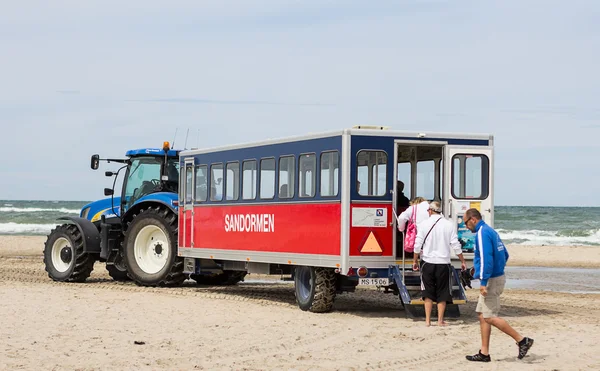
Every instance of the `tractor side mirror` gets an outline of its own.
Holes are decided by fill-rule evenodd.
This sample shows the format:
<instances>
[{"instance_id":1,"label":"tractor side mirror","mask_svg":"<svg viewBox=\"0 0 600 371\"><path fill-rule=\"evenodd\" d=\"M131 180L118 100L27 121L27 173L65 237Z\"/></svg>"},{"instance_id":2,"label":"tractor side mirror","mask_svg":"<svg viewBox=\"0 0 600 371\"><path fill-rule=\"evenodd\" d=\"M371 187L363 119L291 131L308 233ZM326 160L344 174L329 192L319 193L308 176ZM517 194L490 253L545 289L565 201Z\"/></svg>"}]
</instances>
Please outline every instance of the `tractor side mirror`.
<instances>
[{"instance_id":1,"label":"tractor side mirror","mask_svg":"<svg viewBox=\"0 0 600 371\"><path fill-rule=\"evenodd\" d=\"M104 191L104 195L106 196L110 196L114 194L114 193L113 189L109 188L105 188Z\"/></svg>"},{"instance_id":2,"label":"tractor side mirror","mask_svg":"<svg viewBox=\"0 0 600 371\"><path fill-rule=\"evenodd\" d=\"M97 154L91 156L91 167L93 170L97 170L99 166L99 155Z\"/></svg>"}]
</instances>

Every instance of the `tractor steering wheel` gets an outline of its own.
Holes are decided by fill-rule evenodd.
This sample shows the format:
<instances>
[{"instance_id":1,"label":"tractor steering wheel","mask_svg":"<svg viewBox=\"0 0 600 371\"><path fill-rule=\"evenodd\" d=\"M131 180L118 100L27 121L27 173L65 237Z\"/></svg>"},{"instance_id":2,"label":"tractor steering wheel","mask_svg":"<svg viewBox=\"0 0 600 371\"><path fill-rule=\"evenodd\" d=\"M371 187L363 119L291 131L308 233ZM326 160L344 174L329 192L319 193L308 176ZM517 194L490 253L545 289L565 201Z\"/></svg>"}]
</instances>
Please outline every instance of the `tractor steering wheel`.
<instances>
[{"instance_id":1,"label":"tractor steering wheel","mask_svg":"<svg viewBox=\"0 0 600 371\"><path fill-rule=\"evenodd\" d=\"M143 181L139 189L139 196L138 198L151 193L160 183L157 179L154 179L150 181Z\"/></svg>"}]
</instances>

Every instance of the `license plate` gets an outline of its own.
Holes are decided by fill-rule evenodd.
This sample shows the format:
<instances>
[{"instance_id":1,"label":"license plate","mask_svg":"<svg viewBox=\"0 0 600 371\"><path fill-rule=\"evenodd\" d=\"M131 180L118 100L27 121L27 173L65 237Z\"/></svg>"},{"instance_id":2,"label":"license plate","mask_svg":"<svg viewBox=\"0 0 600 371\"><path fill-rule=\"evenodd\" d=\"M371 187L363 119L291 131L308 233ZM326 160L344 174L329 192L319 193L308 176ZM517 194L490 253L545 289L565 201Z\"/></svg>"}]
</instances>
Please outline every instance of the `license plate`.
<instances>
[{"instance_id":1,"label":"license plate","mask_svg":"<svg viewBox=\"0 0 600 371\"><path fill-rule=\"evenodd\" d=\"M389 286L389 278L359 278L359 285L380 286Z\"/></svg>"}]
</instances>

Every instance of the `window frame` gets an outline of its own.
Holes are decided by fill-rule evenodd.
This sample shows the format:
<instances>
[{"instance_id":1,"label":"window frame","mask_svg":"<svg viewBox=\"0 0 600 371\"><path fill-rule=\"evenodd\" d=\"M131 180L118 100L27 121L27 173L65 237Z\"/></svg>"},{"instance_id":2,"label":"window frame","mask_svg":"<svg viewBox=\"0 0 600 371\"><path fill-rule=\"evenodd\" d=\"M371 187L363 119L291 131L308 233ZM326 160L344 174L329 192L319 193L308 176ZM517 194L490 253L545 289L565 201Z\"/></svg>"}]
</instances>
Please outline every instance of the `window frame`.
<instances>
[{"instance_id":1,"label":"window frame","mask_svg":"<svg viewBox=\"0 0 600 371\"><path fill-rule=\"evenodd\" d=\"M305 153L300 153L298 156L298 194L298 198L305 199L315 198L317 196L317 192L316 188L317 184L317 175L319 171L317 159L316 152L307 152ZM301 165L301 161L302 156L310 156L311 154L314 158L314 163L315 165L314 170L314 174L312 178L312 191L313 191L312 195L307 196L303 196L300 190L301 183L300 181Z\"/></svg>"},{"instance_id":2,"label":"window frame","mask_svg":"<svg viewBox=\"0 0 600 371\"><path fill-rule=\"evenodd\" d=\"M242 160L242 166L241 185L242 201L249 201L256 200L258 196L258 186L259 188L258 179L259 175L258 162L256 158L249 158L251 159L246 159ZM245 198L244 195L244 189L245 185L244 176L244 164L248 162L254 162L255 166L253 170L256 172L256 176L254 182L255 191L254 193L254 197L250 198Z\"/></svg>"},{"instance_id":3,"label":"window frame","mask_svg":"<svg viewBox=\"0 0 600 371\"><path fill-rule=\"evenodd\" d=\"M277 165L277 160L273 155L268 157L261 157L259 164L258 172L259 174L258 179L260 179L258 186L258 198L261 200L272 200L275 198L277 183L278 172ZM273 160L273 165L274 169L273 170L274 174L273 183L273 195L270 197L263 197L262 192L262 173L263 169L262 165L264 160Z\"/></svg>"},{"instance_id":4,"label":"window frame","mask_svg":"<svg viewBox=\"0 0 600 371\"><path fill-rule=\"evenodd\" d=\"M335 198L339 196L340 192L340 186L339 177L341 169L340 164L340 154L338 150L328 150L320 152L319 161L319 170L318 168L319 176L319 196L323 198ZM335 192L331 195L323 195L322 191L323 183L322 170L323 172L322 166L323 154L337 154L337 159L338 165L337 167L338 173L336 177L335 174L332 178L334 179L334 185L337 177L337 187L335 187ZM331 171L331 169L328 170Z\"/></svg>"},{"instance_id":5,"label":"window frame","mask_svg":"<svg viewBox=\"0 0 600 371\"><path fill-rule=\"evenodd\" d=\"M356 155L355 178L355 183L354 187L356 187L356 183L359 179L358 178L359 160L359 156L361 152L380 152L385 154L386 158L385 167L386 165L385 176L385 189L387 189L388 177L388 172L387 167L389 164L390 157L386 150L380 149L372 149L364 148L366 149L361 149L357 151ZM364 194L359 193L357 189L357 193L359 197L376 198L384 198L388 192L384 191L382 195L378 195L376 194L372 195ZM373 165L376 167L384 163L378 164L377 163ZM368 169L368 164L367 167Z\"/></svg>"},{"instance_id":6,"label":"window frame","mask_svg":"<svg viewBox=\"0 0 600 371\"><path fill-rule=\"evenodd\" d=\"M219 199L213 199L212 190L212 186L214 182L213 175L213 167L216 166L220 165L222 173L223 173L225 169L223 165L224 165L223 162L214 162L216 163L211 163L210 168L210 181L211 185L209 193L208 198L210 202L222 202L224 198L224 189L225 184L223 183L224 175L222 175L222 178L220 186L221 188L221 198ZM217 186L215 182L215 190L218 190Z\"/></svg>"},{"instance_id":7,"label":"window frame","mask_svg":"<svg viewBox=\"0 0 600 371\"><path fill-rule=\"evenodd\" d=\"M490 197L490 162L489 158L486 154L480 153L464 153L454 153L450 161L451 165L450 172L450 194L452 198L459 200L484 200ZM455 190L454 182L455 170L455 165L454 161L456 156L466 156L477 157L482 158L481 169L481 194L477 197L457 197L454 192ZM466 183L465 185L465 194L466 192Z\"/></svg>"},{"instance_id":8,"label":"window frame","mask_svg":"<svg viewBox=\"0 0 600 371\"><path fill-rule=\"evenodd\" d=\"M277 194L277 198L283 200L290 200L294 198L296 194L296 183L298 183L296 178L297 172L296 173L297 168L296 163L297 165L296 155L292 154L285 154L287 155L282 155L277 158L277 173L276 178ZM290 186L287 182L288 188L288 194L291 194L289 197L281 197L279 191L281 186L281 170L282 172L281 163L282 159L289 159L291 158L293 162L292 177L293 182L291 186L291 193L290 192ZM286 167L285 170L288 171L288 167Z\"/></svg>"},{"instance_id":9,"label":"window frame","mask_svg":"<svg viewBox=\"0 0 600 371\"><path fill-rule=\"evenodd\" d=\"M193 192L193 202L196 203L202 203L207 202L210 196L209 194L208 185L208 180L209 175L208 172L209 168L207 164L199 164L193 166L194 187ZM198 193L196 189L199 186L197 182L197 177L199 173L199 168L204 168L205 172L204 173L205 182L204 180L205 185L206 183L207 191L204 199L198 199L197 196ZM186 182L186 186L187 188L187 184Z\"/></svg>"},{"instance_id":10,"label":"window frame","mask_svg":"<svg viewBox=\"0 0 600 371\"><path fill-rule=\"evenodd\" d=\"M228 161L226 162L225 171L225 184L224 201L229 201L229 202L233 201L237 201L240 199L241 187L240 188L241 182L241 172L240 161L236 160L234 161ZM237 184L238 188L238 192L236 196L235 193L235 183L233 186L233 190L234 194L236 197L235 198L227 199L228 194L227 192L227 188L229 184L229 179L228 175L229 165L233 165L231 164L237 165L238 175ZM235 179L235 171L234 173L234 181Z\"/></svg>"}]
</instances>

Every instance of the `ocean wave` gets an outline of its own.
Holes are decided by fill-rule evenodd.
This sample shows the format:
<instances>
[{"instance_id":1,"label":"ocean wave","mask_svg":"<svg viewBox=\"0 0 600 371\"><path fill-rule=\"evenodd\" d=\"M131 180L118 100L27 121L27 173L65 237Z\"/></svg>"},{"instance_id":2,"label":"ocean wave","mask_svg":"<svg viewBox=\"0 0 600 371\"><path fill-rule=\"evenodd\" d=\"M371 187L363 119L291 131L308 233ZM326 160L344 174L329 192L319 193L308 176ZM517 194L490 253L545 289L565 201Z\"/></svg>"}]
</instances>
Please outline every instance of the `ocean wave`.
<instances>
[{"instance_id":1,"label":"ocean wave","mask_svg":"<svg viewBox=\"0 0 600 371\"><path fill-rule=\"evenodd\" d=\"M541 230L523 230L519 231L499 229L497 230L505 244L528 245L543 245L566 246L584 245L591 246L600 246L600 229L582 230L543 231Z\"/></svg>"},{"instance_id":2,"label":"ocean wave","mask_svg":"<svg viewBox=\"0 0 600 371\"><path fill-rule=\"evenodd\" d=\"M23 224L10 222L8 223L0 223L0 235L28 235L32 234L39 235L45 235L49 234L51 230L55 228L59 224Z\"/></svg>"},{"instance_id":3,"label":"ocean wave","mask_svg":"<svg viewBox=\"0 0 600 371\"><path fill-rule=\"evenodd\" d=\"M69 214L79 214L81 210L77 209L57 208L39 208L29 207L25 208L13 207L0 207L0 212L26 213L41 212L53 212Z\"/></svg>"}]
</instances>

